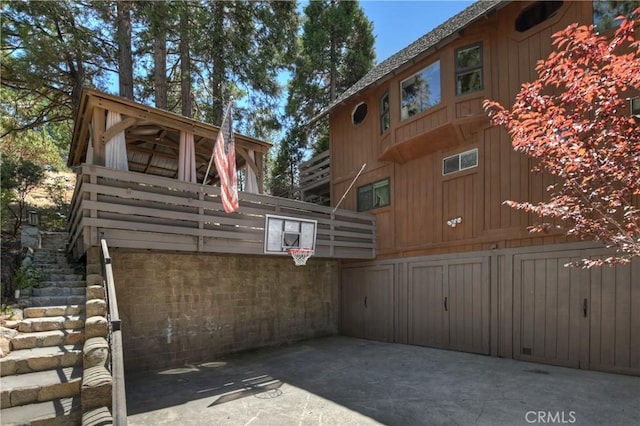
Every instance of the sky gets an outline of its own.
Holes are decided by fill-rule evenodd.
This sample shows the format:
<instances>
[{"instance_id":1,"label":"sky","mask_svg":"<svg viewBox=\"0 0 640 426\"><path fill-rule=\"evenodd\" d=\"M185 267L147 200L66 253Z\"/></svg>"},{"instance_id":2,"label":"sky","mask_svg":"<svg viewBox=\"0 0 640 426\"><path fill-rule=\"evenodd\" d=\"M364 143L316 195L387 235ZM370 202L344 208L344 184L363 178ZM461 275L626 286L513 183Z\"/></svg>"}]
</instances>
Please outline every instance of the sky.
<instances>
[{"instance_id":1,"label":"sky","mask_svg":"<svg viewBox=\"0 0 640 426\"><path fill-rule=\"evenodd\" d=\"M380 62L407 46L437 26L463 10L476 1L448 0L414 0L410 1L376 0L361 0L360 4L366 15L373 22L374 28L376 55L376 63Z\"/></svg>"}]
</instances>

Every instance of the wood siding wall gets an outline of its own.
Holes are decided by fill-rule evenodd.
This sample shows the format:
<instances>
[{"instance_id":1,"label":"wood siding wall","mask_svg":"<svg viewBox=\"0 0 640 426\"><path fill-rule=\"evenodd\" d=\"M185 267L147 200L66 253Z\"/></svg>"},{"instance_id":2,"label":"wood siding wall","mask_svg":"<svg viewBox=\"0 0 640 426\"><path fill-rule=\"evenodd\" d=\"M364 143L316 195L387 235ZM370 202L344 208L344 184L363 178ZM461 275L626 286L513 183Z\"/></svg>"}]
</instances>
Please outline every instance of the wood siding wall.
<instances>
[{"instance_id":1,"label":"wood siding wall","mask_svg":"<svg viewBox=\"0 0 640 426\"><path fill-rule=\"evenodd\" d=\"M508 134L504 130L490 125L481 105L484 99L495 99L508 106L512 103L522 83L535 79L535 62L551 53L551 34L574 22L591 22L591 2L566 2L553 17L523 33L515 32L515 17L532 2L513 2L492 15L469 26L457 39L360 94L331 113L331 167L332 202L335 206L364 162L367 167L340 207L356 210L357 187L387 177L391 178L391 205L371 211L377 216L377 254L380 259L498 248L507 248L567 242L567 238L560 233L541 236L528 234L526 228L539 219L505 206L504 200L536 201L544 199L546 187L553 181L548 176L529 172L532 165L529 158L513 151ZM442 101L440 105L400 122L400 82L437 59L440 60ZM454 49L482 41L484 61L484 91L455 97ZM445 176L442 175L442 159L473 148L478 148L479 167ZM389 92L391 128L381 135L378 106L381 96ZM362 124L355 126L351 123L351 111L360 102L368 103L369 113ZM454 228L447 226L446 221L454 217L462 217L462 223Z\"/></svg>"},{"instance_id":2,"label":"wood siding wall","mask_svg":"<svg viewBox=\"0 0 640 426\"><path fill-rule=\"evenodd\" d=\"M568 262L607 252L586 242L454 254L415 257L342 265L341 278L341 332L346 335L377 340L449 349L565 366L640 375L640 258L634 259L631 264L585 270L565 267Z\"/></svg>"}]
</instances>

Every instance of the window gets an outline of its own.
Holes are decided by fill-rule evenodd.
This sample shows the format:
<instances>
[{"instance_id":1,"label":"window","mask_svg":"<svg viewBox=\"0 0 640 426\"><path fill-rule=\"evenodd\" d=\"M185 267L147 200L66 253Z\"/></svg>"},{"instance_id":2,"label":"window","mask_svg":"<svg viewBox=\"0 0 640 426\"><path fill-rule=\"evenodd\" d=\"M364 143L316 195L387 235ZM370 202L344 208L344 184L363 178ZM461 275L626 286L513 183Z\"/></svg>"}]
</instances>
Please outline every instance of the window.
<instances>
[{"instance_id":1,"label":"window","mask_svg":"<svg viewBox=\"0 0 640 426\"><path fill-rule=\"evenodd\" d=\"M460 171L472 168L477 167L478 163L478 149L473 149L443 159L443 175L446 175Z\"/></svg>"},{"instance_id":2,"label":"window","mask_svg":"<svg viewBox=\"0 0 640 426\"><path fill-rule=\"evenodd\" d=\"M601 33L620 25L620 21L615 19L620 16L630 17L631 13L635 8L640 7L640 1L637 0L629 1L593 0L593 22L596 32Z\"/></svg>"},{"instance_id":3,"label":"window","mask_svg":"<svg viewBox=\"0 0 640 426\"><path fill-rule=\"evenodd\" d=\"M390 179L388 178L359 187L357 193L357 207L358 211L365 211L390 205Z\"/></svg>"},{"instance_id":4,"label":"window","mask_svg":"<svg viewBox=\"0 0 640 426\"><path fill-rule=\"evenodd\" d=\"M519 15L516 20L516 30L519 32L524 32L533 27L545 21L550 18L559 10L563 3L563 1L539 1L524 9Z\"/></svg>"},{"instance_id":5,"label":"window","mask_svg":"<svg viewBox=\"0 0 640 426\"><path fill-rule=\"evenodd\" d=\"M401 81L401 120L406 119L440 103L441 98L440 81L440 62L437 61L405 80Z\"/></svg>"},{"instance_id":6,"label":"window","mask_svg":"<svg viewBox=\"0 0 640 426\"><path fill-rule=\"evenodd\" d=\"M456 50L456 62L455 66L456 72L456 95L462 95L478 91L483 90L483 56L481 43Z\"/></svg>"},{"instance_id":7,"label":"window","mask_svg":"<svg viewBox=\"0 0 640 426\"><path fill-rule=\"evenodd\" d=\"M631 115L635 117L636 119L640 119L640 97L637 97L630 99L630 103Z\"/></svg>"},{"instance_id":8,"label":"window","mask_svg":"<svg viewBox=\"0 0 640 426\"><path fill-rule=\"evenodd\" d=\"M385 132L390 126L390 108L388 92L381 97L380 103L380 130L381 134Z\"/></svg>"},{"instance_id":9,"label":"window","mask_svg":"<svg viewBox=\"0 0 640 426\"><path fill-rule=\"evenodd\" d=\"M352 122L354 125L358 125L362 123L366 117L368 112L368 108L366 103L362 102L361 103L357 105L354 109L352 113Z\"/></svg>"}]
</instances>

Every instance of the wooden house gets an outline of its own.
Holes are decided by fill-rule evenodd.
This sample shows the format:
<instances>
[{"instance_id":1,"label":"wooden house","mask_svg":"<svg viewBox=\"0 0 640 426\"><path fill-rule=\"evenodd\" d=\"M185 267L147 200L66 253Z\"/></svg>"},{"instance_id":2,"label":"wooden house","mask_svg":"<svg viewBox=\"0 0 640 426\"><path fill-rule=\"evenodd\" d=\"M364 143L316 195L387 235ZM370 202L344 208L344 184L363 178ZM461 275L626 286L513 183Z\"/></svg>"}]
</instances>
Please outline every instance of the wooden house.
<instances>
[{"instance_id":1,"label":"wooden house","mask_svg":"<svg viewBox=\"0 0 640 426\"><path fill-rule=\"evenodd\" d=\"M330 158L327 185L318 189L318 180L305 193L330 192L332 206L339 201L364 163L365 169L340 207L376 215L376 260L343 262L341 268L341 331L347 335L384 341L420 345L582 368L640 374L640 258L628 265L584 270L564 267L567 262L604 252L598 244L568 239L563 233L531 234L526 229L538 219L504 205L503 200L540 201L550 180L548 176L530 173L531 159L513 151L506 131L490 124L481 102L489 98L510 106L522 83L536 79L535 63L552 52L551 34L573 23L592 24L594 17L594 2L549 1L479 1L375 67L319 116L330 116Z\"/></svg>"},{"instance_id":2,"label":"wooden house","mask_svg":"<svg viewBox=\"0 0 640 426\"><path fill-rule=\"evenodd\" d=\"M338 313L338 259L373 259L375 255L375 217L369 213L338 209L262 194L263 158L270 144L239 134L235 135L237 167L245 170L245 185L239 193L239 210L229 215L223 210L215 165L206 173L219 128L211 125L104 93L86 89L79 105L68 163L78 174L70 212L68 249L76 259L86 258L88 264L99 263L101 239L106 240L110 251L123 326L124 357L127 369L152 369L211 359L220 354L323 335L336 334ZM298 268L285 250L267 252L265 225L268 216L312 221L315 227L314 256L305 268ZM251 173L255 181L249 191Z\"/></svg>"}]
</instances>

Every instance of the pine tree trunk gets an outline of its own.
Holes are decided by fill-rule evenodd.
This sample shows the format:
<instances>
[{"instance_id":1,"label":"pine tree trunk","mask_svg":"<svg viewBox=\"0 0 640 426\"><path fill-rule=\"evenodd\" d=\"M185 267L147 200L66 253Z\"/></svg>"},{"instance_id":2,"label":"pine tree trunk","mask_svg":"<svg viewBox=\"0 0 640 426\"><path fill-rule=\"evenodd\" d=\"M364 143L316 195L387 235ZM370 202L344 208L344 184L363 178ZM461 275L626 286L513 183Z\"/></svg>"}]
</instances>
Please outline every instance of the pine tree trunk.
<instances>
[{"instance_id":1,"label":"pine tree trunk","mask_svg":"<svg viewBox=\"0 0 640 426\"><path fill-rule=\"evenodd\" d=\"M224 14L225 2L213 2L213 21L211 33L211 42L210 49L213 69L211 73L211 86L213 95L212 104L212 116L213 124L221 125L224 108L224 82L225 76L224 51Z\"/></svg>"},{"instance_id":2,"label":"pine tree trunk","mask_svg":"<svg viewBox=\"0 0 640 426\"><path fill-rule=\"evenodd\" d=\"M191 118L193 114L192 109L191 82L191 76L190 72L191 68L190 45L189 20L189 3L184 1L184 8L181 12L180 17L180 41L179 45L180 63L181 85L181 111L183 116Z\"/></svg>"},{"instance_id":3,"label":"pine tree trunk","mask_svg":"<svg viewBox=\"0 0 640 426\"><path fill-rule=\"evenodd\" d=\"M119 54L119 90L120 96L133 100L133 67L131 31L131 16L132 2L119 0L117 3L117 39Z\"/></svg>"},{"instance_id":4,"label":"pine tree trunk","mask_svg":"<svg viewBox=\"0 0 640 426\"><path fill-rule=\"evenodd\" d=\"M167 88L166 65L166 58L167 54L166 47L166 31L161 35L157 36L154 42L154 69L155 91L155 103L157 108L163 109L167 110Z\"/></svg>"}]
</instances>

